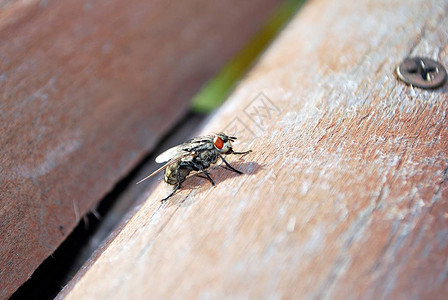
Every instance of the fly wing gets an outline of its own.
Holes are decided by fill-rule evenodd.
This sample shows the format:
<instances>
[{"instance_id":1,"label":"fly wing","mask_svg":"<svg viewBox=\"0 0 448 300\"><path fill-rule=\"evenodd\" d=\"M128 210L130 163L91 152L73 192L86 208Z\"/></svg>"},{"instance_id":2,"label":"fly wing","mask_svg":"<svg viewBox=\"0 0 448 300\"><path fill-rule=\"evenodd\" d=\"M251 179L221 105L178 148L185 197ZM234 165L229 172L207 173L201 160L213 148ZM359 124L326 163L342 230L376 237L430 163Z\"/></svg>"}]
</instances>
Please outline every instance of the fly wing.
<instances>
[{"instance_id":1,"label":"fly wing","mask_svg":"<svg viewBox=\"0 0 448 300\"><path fill-rule=\"evenodd\" d=\"M184 156L190 154L198 149L197 148L204 144L208 144L213 143L213 136L201 136L190 140L180 145L171 148L162 153L154 159L158 163L163 163L175 159L180 156Z\"/></svg>"},{"instance_id":2,"label":"fly wing","mask_svg":"<svg viewBox=\"0 0 448 300\"><path fill-rule=\"evenodd\" d=\"M177 159L179 157L189 154L189 152L183 150L183 148L184 144L183 144L171 148L165 151L158 156L157 156L155 160L157 163L161 163L169 161L173 159Z\"/></svg>"},{"instance_id":3,"label":"fly wing","mask_svg":"<svg viewBox=\"0 0 448 300\"><path fill-rule=\"evenodd\" d=\"M161 167L159 168L149 175L137 182L136 184L138 184L159 173L164 170L168 167L191 155L193 157L197 154L193 152L194 153L187 153L184 155L171 160Z\"/></svg>"}]
</instances>

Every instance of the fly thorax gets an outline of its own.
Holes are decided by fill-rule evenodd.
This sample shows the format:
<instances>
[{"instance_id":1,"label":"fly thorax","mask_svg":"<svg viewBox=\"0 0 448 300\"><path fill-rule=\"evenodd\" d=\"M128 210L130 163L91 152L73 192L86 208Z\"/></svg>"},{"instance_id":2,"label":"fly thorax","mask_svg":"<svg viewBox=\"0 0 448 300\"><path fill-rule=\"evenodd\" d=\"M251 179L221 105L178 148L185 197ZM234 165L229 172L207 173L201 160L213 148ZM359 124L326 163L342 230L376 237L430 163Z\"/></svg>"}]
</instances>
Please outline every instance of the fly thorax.
<instances>
[{"instance_id":1,"label":"fly thorax","mask_svg":"<svg viewBox=\"0 0 448 300\"><path fill-rule=\"evenodd\" d=\"M203 168L208 168L211 164L215 163L217 159L217 155L215 150L205 150L198 155L197 162L201 164Z\"/></svg>"}]
</instances>

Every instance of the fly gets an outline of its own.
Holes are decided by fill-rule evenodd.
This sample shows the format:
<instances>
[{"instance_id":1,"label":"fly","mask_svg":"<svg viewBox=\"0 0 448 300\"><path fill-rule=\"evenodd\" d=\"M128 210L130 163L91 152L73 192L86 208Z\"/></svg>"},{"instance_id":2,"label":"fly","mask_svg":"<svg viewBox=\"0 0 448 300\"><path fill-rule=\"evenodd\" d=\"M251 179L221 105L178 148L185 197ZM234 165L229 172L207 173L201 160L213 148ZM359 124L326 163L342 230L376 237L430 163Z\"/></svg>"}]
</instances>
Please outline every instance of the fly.
<instances>
[{"instance_id":1,"label":"fly","mask_svg":"<svg viewBox=\"0 0 448 300\"><path fill-rule=\"evenodd\" d=\"M175 185L174 189L168 196L161 200L163 202L175 194L192 170L200 172L215 186L215 183L207 170L211 165L216 163L219 157L225 164L227 169L236 173L242 174L242 172L234 168L224 159L223 155L235 154L240 155L244 155L252 151L250 150L243 152L235 152L230 144L238 138L229 136L223 133L199 137L190 140L182 144L169 149L158 156L155 160L158 163L165 163L163 166L138 182L138 184L160 172L165 170L164 181L171 185Z\"/></svg>"}]
</instances>

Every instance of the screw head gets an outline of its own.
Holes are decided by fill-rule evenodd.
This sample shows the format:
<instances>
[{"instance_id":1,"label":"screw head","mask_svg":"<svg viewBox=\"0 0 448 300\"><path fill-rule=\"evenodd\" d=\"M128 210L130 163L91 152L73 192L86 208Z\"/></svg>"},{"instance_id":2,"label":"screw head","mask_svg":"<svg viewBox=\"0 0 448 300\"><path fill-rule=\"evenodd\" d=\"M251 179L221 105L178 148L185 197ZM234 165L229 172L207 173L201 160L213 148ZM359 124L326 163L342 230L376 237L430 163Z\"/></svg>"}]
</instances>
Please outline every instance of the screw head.
<instances>
[{"instance_id":1,"label":"screw head","mask_svg":"<svg viewBox=\"0 0 448 300\"><path fill-rule=\"evenodd\" d=\"M410 58L407 58L397 67L396 72L399 78L406 83L411 85L417 87L425 89L432 89L440 87L446 81L447 75L445 68L439 63L433 60L428 58L418 57L414 57Z\"/></svg>"}]
</instances>

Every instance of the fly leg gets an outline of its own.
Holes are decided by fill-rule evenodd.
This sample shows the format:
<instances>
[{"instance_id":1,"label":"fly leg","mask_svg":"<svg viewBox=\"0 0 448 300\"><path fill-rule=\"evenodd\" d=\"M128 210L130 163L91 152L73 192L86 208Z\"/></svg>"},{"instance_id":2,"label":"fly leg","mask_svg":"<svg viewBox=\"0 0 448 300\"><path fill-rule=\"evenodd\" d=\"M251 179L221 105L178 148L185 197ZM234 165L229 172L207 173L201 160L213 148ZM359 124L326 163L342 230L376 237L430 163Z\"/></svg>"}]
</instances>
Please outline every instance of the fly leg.
<instances>
[{"instance_id":1,"label":"fly leg","mask_svg":"<svg viewBox=\"0 0 448 300\"><path fill-rule=\"evenodd\" d=\"M202 172L211 183L214 187L215 185L215 183L211 177L209 173L210 172L206 172L208 171L202 169L201 172L202 170Z\"/></svg>"},{"instance_id":2,"label":"fly leg","mask_svg":"<svg viewBox=\"0 0 448 300\"><path fill-rule=\"evenodd\" d=\"M175 194L177 190L181 187L181 183L180 172L181 171L177 170L177 183L173 191L166 197L161 200L162 203L169 199L169 198Z\"/></svg>"},{"instance_id":3,"label":"fly leg","mask_svg":"<svg viewBox=\"0 0 448 300\"><path fill-rule=\"evenodd\" d=\"M169 199L172 195L173 196L180 187L181 186L180 183L177 183L173 191L166 197L161 200L162 203Z\"/></svg>"},{"instance_id":4,"label":"fly leg","mask_svg":"<svg viewBox=\"0 0 448 300\"><path fill-rule=\"evenodd\" d=\"M210 181L213 186L215 186L215 182L214 181L211 177L209 173L209 172L206 171L201 165L194 162L191 162L195 168L196 168L204 174L206 178Z\"/></svg>"},{"instance_id":5,"label":"fly leg","mask_svg":"<svg viewBox=\"0 0 448 300\"><path fill-rule=\"evenodd\" d=\"M242 172L232 167L224 158L221 154L218 154L222 161L224 162L228 169L234 172L239 174L243 174ZM251 151L250 149L249 151Z\"/></svg>"},{"instance_id":6,"label":"fly leg","mask_svg":"<svg viewBox=\"0 0 448 300\"><path fill-rule=\"evenodd\" d=\"M221 167L227 170L234 172L234 170L224 165L220 165Z\"/></svg>"},{"instance_id":7,"label":"fly leg","mask_svg":"<svg viewBox=\"0 0 448 300\"><path fill-rule=\"evenodd\" d=\"M231 155L232 154L241 155L245 155L251 152L252 152L252 150L248 150L249 151L240 152L238 152L232 151Z\"/></svg>"}]
</instances>

